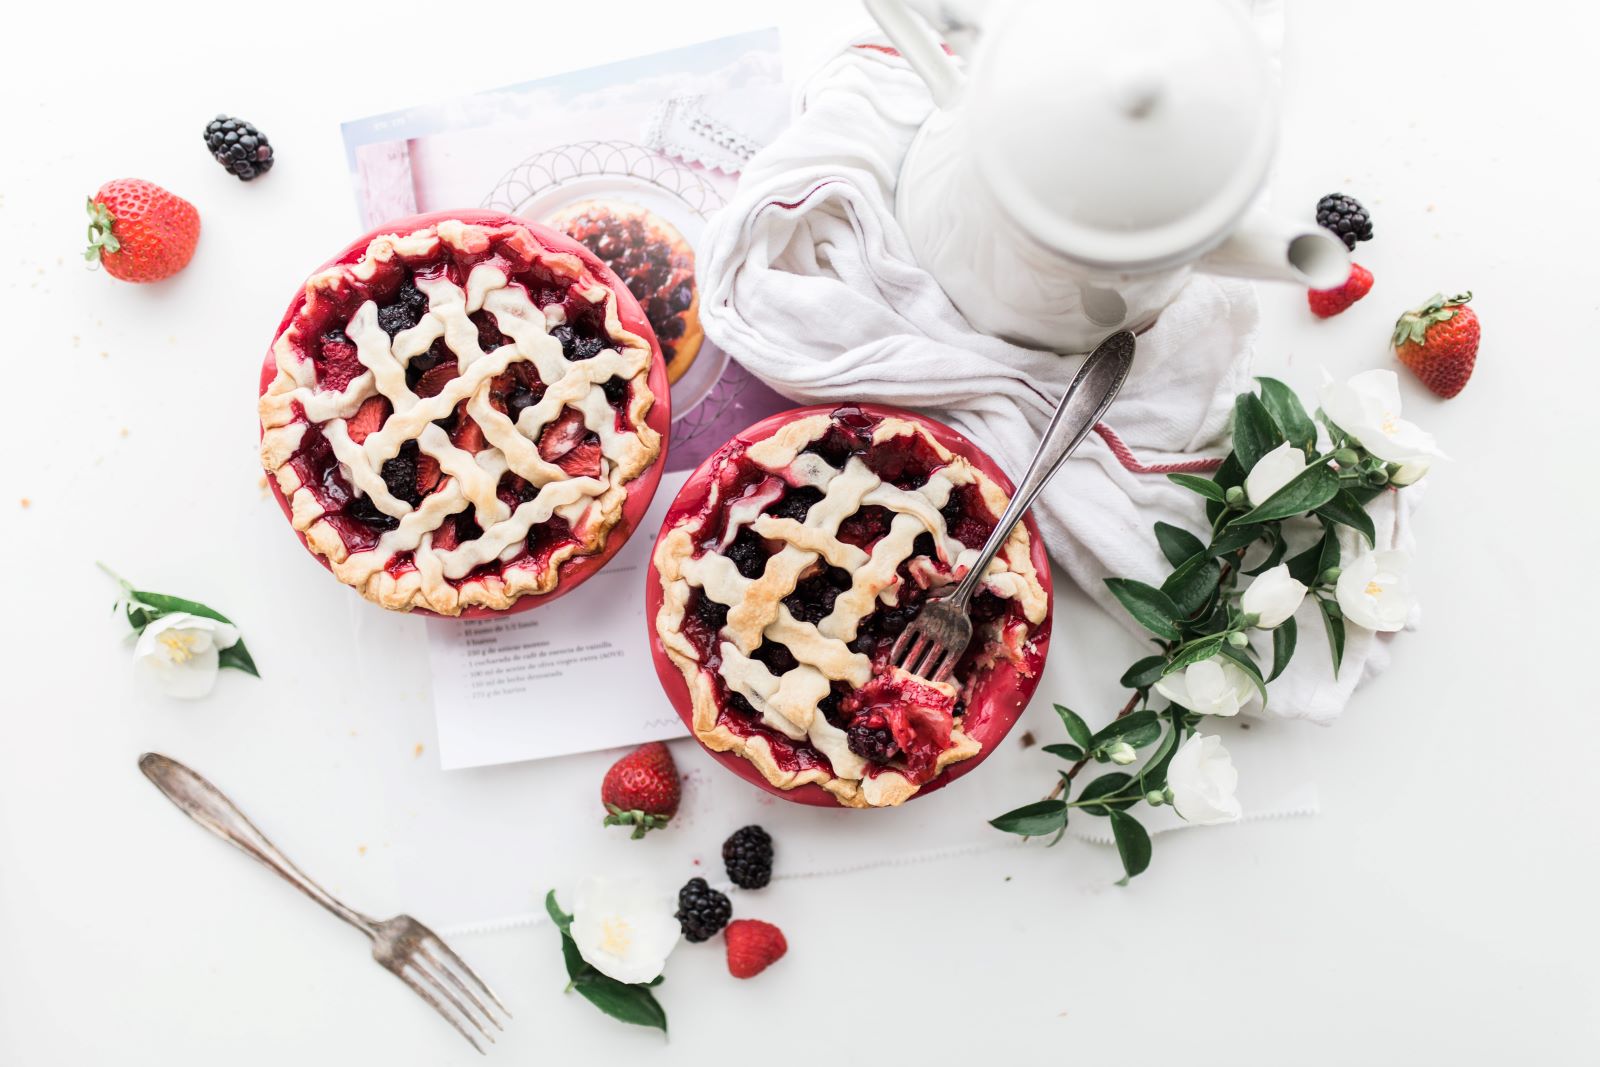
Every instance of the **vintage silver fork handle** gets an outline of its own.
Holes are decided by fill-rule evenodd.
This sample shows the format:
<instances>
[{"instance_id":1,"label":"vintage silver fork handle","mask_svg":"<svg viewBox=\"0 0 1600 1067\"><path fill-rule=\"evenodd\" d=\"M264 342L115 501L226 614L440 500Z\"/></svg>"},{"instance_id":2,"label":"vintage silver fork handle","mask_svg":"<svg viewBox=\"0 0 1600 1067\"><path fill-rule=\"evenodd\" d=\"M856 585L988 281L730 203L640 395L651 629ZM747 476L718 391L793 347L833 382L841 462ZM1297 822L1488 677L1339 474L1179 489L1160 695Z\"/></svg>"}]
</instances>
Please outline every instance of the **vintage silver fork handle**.
<instances>
[{"instance_id":1,"label":"vintage silver fork handle","mask_svg":"<svg viewBox=\"0 0 1600 1067\"><path fill-rule=\"evenodd\" d=\"M1039 494L1100 419L1122 387L1131 368L1136 342L1132 332L1120 331L1105 339L1091 352L1068 387L1040 443L1009 504L965 576L947 602L964 611L990 563Z\"/></svg>"},{"instance_id":2,"label":"vintage silver fork handle","mask_svg":"<svg viewBox=\"0 0 1600 1067\"><path fill-rule=\"evenodd\" d=\"M324 890L287 859L236 806L207 780L186 766L161 754L151 752L140 756L139 767L148 779L181 810L199 824L242 850L271 869L330 912L359 929L370 938L375 938L374 921L347 907Z\"/></svg>"}]
</instances>

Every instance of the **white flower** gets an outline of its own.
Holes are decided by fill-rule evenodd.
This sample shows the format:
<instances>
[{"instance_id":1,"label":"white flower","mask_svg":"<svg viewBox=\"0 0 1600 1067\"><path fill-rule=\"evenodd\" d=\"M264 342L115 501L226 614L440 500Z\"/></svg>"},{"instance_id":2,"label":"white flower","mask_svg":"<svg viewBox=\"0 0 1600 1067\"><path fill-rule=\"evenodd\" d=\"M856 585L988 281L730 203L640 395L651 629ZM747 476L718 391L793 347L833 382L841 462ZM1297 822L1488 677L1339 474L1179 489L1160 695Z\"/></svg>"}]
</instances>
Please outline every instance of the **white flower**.
<instances>
[{"instance_id":1,"label":"white flower","mask_svg":"<svg viewBox=\"0 0 1600 1067\"><path fill-rule=\"evenodd\" d=\"M1402 551L1393 550L1367 553L1342 569L1336 584L1336 597L1345 619L1371 630L1389 632L1399 631L1404 627L1414 604L1407 577L1411 562L1410 554Z\"/></svg>"},{"instance_id":2,"label":"white flower","mask_svg":"<svg viewBox=\"0 0 1600 1067\"><path fill-rule=\"evenodd\" d=\"M1307 586L1290 576L1288 565L1281 564L1257 576L1242 596L1241 607L1246 614L1253 614L1259 617L1255 625L1263 629L1274 629L1296 613L1307 591Z\"/></svg>"},{"instance_id":3,"label":"white flower","mask_svg":"<svg viewBox=\"0 0 1600 1067\"><path fill-rule=\"evenodd\" d=\"M1190 665L1182 671L1164 676L1154 685L1157 691L1171 701L1201 715L1232 716L1238 713L1256 694L1254 682L1244 670L1224 657L1214 656Z\"/></svg>"},{"instance_id":4,"label":"white flower","mask_svg":"<svg viewBox=\"0 0 1600 1067\"><path fill-rule=\"evenodd\" d=\"M1238 776L1229 754L1219 738L1195 733L1173 756L1168 767L1167 784L1173 795L1172 804L1180 816L1190 823L1209 825L1235 821L1241 817L1241 809L1235 794Z\"/></svg>"},{"instance_id":5,"label":"white flower","mask_svg":"<svg viewBox=\"0 0 1600 1067\"><path fill-rule=\"evenodd\" d=\"M161 617L150 623L139 636L134 652L135 661L144 677L167 695L181 699L200 699L211 692L219 669L219 650L231 647L239 641L240 634L233 626L189 613L176 612Z\"/></svg>"},{"instance_id":6,"label":"white flower","mask_svg":"<svg viewBox=\"0 0 1600 1067\"><path fill-rule=\"evenodd\" d=\"M1357 374L1341 385L1326 376L1320 397L1321 407L1327 418L1352 437L1374 456L1403 465L1444 457L1433 437L1412 423L1400 418L1401 402L1397 376L1393 371L1378 369Z\"/></svg>"},{"instance_id":7,"label":"white flower","mask_svg":"<svg viewBox=\"0 0 1600 1067\"><path fill-rule=\"evenodd\" d=\"M584 960L609 977L629 985L651 981L660 975L682 932L675 916L675 902L644 880L636 878L613 880L593 876L583 879L577 887L569 933Z\"/></svg>"},{"instance_id":8,"label":"white flower","mask_svg":"<svg viewBox=\"0 0 1600 1067\"><path fill-rule=\"evenodd\" d=\"M1247 498L1252 505L1259 506L1304 470L1307 464L1305 452L1291 443L1285 442L1260 458L1247 474L1244 485Z\"/></svg>"}]
</instances>

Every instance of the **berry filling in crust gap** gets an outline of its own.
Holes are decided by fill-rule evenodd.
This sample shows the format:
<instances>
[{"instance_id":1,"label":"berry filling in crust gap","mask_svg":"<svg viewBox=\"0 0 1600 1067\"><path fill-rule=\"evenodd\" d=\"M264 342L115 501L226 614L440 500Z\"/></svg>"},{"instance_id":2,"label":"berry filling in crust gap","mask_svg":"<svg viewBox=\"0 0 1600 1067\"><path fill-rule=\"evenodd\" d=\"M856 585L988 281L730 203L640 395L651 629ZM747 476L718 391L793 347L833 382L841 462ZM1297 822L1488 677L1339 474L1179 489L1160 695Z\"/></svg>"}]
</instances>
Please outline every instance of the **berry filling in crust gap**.
<instances>
[{"instance_id":1,"label":"berry filling in crust gap","mask_svg":"<svg viewBox=\"0 0 1600 1067\"><path fill-rule=\"evenodd\" d=\"M553 591L566 559L600 551L622 513L628 483L648 469L660 453L660 435L645 422L654 400L647 380L652 357L651 341L629 332L619 321L615 295L577 255L545 245L533 229L513 221L483 225L447 220L407 233L376 236L361 251L311 277L271 350L276 372L260 399L262 463L291 505L293 525L339 579L386 608L455 615L470 607L505 609L522 596Z\"/></svg>"},{"instance_id":2,"label":"berry filling in crust gap","mask_svg":"<svg viewBox=\"0 0 1600 1067\"><path fill-rule=\"evenodd\" d=\"M968 708L1002 662L1024 677L1036 675L1044 656L1034 640L1048 613L1048 599L1032 561L1029 532L1020 523L988 569L973 603L974 636L949 683L932 683L891 666L888 651L925 600L962 578L1008 502L1003 489L965 458L950 451L915 421L844 408L794 419L753 444L738 438L712 459L704 498L676 505L654 555L663 595L654 626L669 657L683 674L693 701L693 731L710 749L743 755L780 789L816 783L848 807L901 804L949 767L981 750L969 731Z\"/></svg>"}]
</instances>

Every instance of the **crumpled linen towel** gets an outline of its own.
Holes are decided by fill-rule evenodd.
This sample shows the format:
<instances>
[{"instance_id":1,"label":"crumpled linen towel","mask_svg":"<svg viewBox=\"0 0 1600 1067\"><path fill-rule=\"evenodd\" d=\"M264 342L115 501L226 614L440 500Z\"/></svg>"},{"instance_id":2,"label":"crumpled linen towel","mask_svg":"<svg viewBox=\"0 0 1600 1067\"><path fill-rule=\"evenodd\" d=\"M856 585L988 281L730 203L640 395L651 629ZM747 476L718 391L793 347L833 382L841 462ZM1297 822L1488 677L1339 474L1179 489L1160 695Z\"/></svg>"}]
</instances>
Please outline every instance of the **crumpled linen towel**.
<instances>
[{"instance_id":1,"label":"crumpled linen towel","mask_svg":"<svg viewBox=\"0 0 1600 1067\"><path fill-rule=\"evenodd\" d=\"M933 105L923 84L898 55L875 39L861 39L823 67L802 88L791 127L746 164L735 197L709 226L700 256L701 318L708 336L777 392L803 403L872 400L926 410L968 435L1019 476L1081 359L1031 350L974 331L914 258L894 216L895 182L912 138ZM1045 491L1034 508L1053 561L1126 628L1139 630L1102 584L1108 575L1159 583L1169 571L1150 530L1157 519L1204 533L1200 499L1163 476L1168 469L1201 469L1227 452L1227 432L1234 396L1252 387L1251 364L1259 317L1254 288L1249 282L1195 275L1154 326L1139 337L1135 369L1097 434L1090 436ZM1320 644L1321 621L1309 600L1298 619L1307 646L1273 685L1270 713L1327 722L1339 715L1359 681L1387 665L1386 639L1350 626L1342 671L1335 677ZM1386 494L1373 506L1379 548L1412 548L1409 515L1418 493ZM1345 543L1346 559L1359 550L1353 536Z\"/></svg>"}]
</instances>

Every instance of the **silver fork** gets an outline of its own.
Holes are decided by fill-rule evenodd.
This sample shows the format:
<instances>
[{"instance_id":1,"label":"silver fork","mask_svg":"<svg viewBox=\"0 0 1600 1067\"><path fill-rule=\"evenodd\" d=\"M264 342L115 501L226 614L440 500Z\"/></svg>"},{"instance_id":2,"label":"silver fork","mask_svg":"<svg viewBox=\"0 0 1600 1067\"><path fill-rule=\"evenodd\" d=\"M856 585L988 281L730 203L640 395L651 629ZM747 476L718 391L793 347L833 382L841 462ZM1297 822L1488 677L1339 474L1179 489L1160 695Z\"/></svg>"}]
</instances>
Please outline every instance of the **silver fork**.
<instances>
[{"instance_id":1,"label":"silver fork","mask_svg":"<svg viewBox=\"0 0 1600 1067\"><path fill-rule=\"evenodd\" d=\"M485 1051L463 1023L469 1023L492 1044L494 1036L484 1022L500 1030L505 1029L486 1003L490 1002L509 1019L510 1015L498 998L456 954L428 928L406 914L379 922L347 907L298 870L212 783L181 763L157 753L146 753L139 758L140 769L168 798L193 820L260 861L330 912L360 930L373 942L373 958L405 983L452 1024L481 1054Z\"/></svg>"},{"instance_id":2,"label":"silver fork","mask_svg":"<svg viewBox=\"0 0 1600 1067\"><path fill-rule=\"evenodd\" d=\"M1129 331L1120 331L1103 340L1088 356L1064 394L1034 456L1008 506L962 580L950 592L928 600L891 648L890 661L910 673L939 682L947 681L972 638L969 604L988 566L1040 492L1110 406L1130 371L1136 340Z\"/></svg>"}]
</instances>

